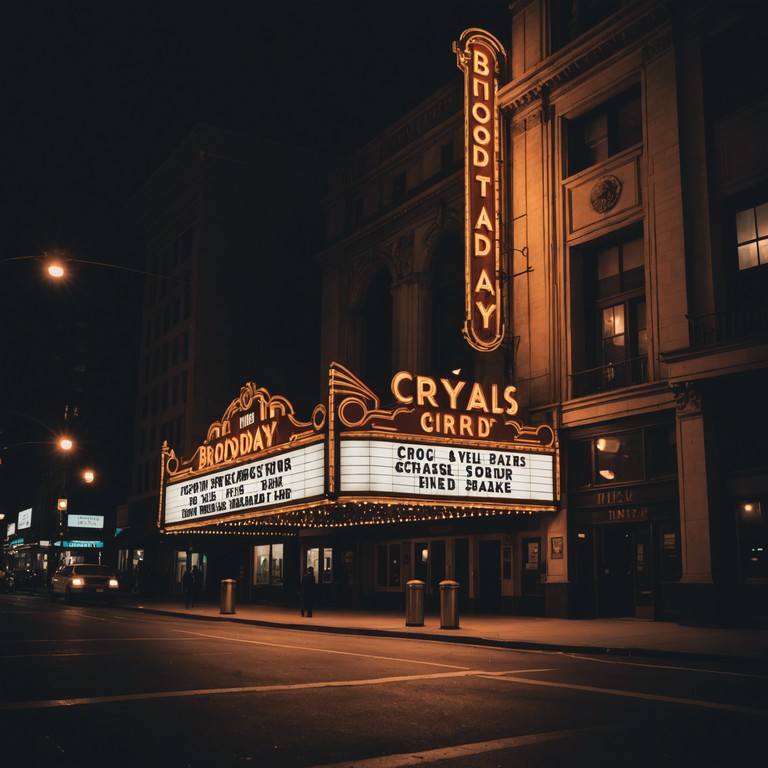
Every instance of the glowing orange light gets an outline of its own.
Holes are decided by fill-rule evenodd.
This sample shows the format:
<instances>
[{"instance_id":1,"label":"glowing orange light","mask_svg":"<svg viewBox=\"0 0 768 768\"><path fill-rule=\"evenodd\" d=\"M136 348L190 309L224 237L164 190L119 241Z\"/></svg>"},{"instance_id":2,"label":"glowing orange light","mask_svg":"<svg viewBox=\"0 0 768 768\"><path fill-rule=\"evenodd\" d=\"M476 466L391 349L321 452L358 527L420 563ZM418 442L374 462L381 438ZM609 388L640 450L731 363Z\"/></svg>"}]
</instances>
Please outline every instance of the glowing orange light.
<instances>
[{"instance_id":1,"label":"glowing orange light","mask_svg":"<svg viewBox=\"0 0 768 768\"><path fill-rule=\"evenodd\" d=\"M68 438L63 438L59 441L59 445L62 450L68 451L72 449L74 444L72 440Z\"/></svg>"},{"instance_id":2,"label":"glowing orange light","mask_svg":"<svg viewBox=\"0 0 768 768\"><path fill-rule=\"evenodd\" d=\"M64 268L58 263L54 262L49 265L47 269L49 275L55 278L60 278L64 276L65 272Z\"/></svg>"}]
</instances>

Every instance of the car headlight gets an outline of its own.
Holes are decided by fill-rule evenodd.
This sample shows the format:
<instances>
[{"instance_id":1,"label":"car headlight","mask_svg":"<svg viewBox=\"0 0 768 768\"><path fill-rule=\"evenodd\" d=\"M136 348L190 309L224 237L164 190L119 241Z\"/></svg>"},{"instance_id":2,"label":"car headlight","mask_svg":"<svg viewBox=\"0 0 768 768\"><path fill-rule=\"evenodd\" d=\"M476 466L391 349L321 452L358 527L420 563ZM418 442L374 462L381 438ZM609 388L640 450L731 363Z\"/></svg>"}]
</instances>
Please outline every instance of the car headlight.
<instances>
[{"instance_id":1,"label":"car headlight","mask_svg":"<svg viewBox=\"0 0 768 768\"><path fill-rule=\"evenodd\" d=\"M71 580L71 585L76 587L80 587L84 585L84 579L82 578L76 577Z\"/></svg>"},{"instance_id":2,"label":"car headlight","mask_svg":"<svg viewBox=\"0 0 768 768\"><path fill-rule=\"evenodd\" d=\"M119 584L118 580L114 578L110 578L109 581L109 587L112 588L116 588L120 585Z\"/></svg>"}]
</instances>

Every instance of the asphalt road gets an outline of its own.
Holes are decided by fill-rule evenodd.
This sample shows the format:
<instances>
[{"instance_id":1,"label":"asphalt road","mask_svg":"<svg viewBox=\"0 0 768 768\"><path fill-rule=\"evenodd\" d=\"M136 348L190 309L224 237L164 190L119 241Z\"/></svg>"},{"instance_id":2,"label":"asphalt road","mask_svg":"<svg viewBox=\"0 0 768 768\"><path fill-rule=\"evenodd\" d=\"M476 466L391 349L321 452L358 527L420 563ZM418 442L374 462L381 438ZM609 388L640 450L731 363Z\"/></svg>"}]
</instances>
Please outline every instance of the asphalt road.
<instances>
[{"instance_id":1,"label":"asphalt road","mask_svg":"<svg viewBox=\"0 0 768 768\"><path fill-rule=\"evenodd\" d=\"M0 765L57 766L281 766L354 766L372 768L419 765L452 767L532 766L762 766L766 764L764 730L768 724L768 670L743 666L723 667L519 651L413 639L377 638L269 628L136 613L106 606L50 604L45 596L0 595Z\"/></svg>"}]
</instances>

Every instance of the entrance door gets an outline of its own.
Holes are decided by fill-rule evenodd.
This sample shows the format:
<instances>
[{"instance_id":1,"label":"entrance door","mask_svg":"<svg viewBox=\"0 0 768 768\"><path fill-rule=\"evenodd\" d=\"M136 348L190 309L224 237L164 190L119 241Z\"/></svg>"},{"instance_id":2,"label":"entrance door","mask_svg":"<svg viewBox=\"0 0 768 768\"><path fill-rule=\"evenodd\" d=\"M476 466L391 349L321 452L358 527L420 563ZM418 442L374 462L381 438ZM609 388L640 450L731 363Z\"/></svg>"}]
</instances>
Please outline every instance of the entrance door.
<instances>
[{"instance_id":1,"label":"entrance door","mask_svg":"<svg viewBox=\"0 0 768 768\"><path fill-rule=\"evenodd\" d=\"M654 601L653 578L654 570L652 537L650 526L644 525L633 529L632 538L634 569L634 592L635 614L636 618L654 619Z\"/></svg>"},{"instance_id":2,"label":"entrance door","mask_svg":"<svg viewBox=\"0 0 768 768\"><path fill-rule=\"evenodd\" d=\"M477 604L478 612L485 613L500 613L501 609L501 545L499 540L480 540L479 545L479 561L478 565L479 583L479 592Z\"/></svg>"},{"instance_id":3,"label":"entrance door","mask_svg":"<svg viewBox=\"0 0 768 768\"><path fill-rule=\"evenodd\" d=\"M599 530L599 537L597 577L597 616L602 617L615 617L634 616L634 574L633 539L630 525L602 525Z\"/></svg>"}]
</instances>

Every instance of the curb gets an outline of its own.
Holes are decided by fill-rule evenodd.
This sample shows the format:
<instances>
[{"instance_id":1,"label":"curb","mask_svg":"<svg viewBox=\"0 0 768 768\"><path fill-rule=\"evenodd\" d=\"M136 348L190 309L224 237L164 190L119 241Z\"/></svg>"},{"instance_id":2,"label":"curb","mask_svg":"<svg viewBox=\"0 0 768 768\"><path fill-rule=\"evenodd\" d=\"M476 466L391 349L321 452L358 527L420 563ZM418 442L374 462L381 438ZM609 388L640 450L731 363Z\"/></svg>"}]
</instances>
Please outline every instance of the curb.
<instances>
[{"instance_id":1,"label":"curb","mask_svg":"<svg viewBox=\"0 0 768 768\"><path fill-rule=\"evenodd\" d=\"M343 627L332 625L296 623L237 617L233 614L205 615L182 613L176 610L138 606L118 602L115 607L131 611L211 622L228 622L262 627L338 634L405 639L415 639L434 642L451 643L525 651L567 654L596 655L623 657L639 657L674 660L685 660L712 663L731 663L761 665L765 660L760 658L717 653L653 649L638 647L612 647L591 645L587 646L526 641L499 640L465 635L436 634L430 631L405 631L359 627Z\"/></svg>"}]
</instances>

